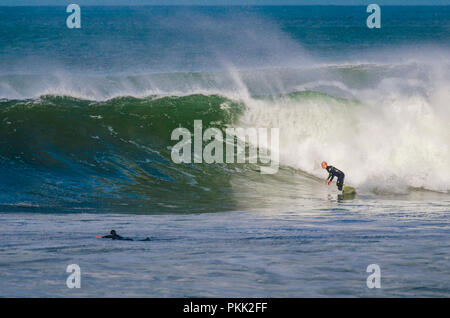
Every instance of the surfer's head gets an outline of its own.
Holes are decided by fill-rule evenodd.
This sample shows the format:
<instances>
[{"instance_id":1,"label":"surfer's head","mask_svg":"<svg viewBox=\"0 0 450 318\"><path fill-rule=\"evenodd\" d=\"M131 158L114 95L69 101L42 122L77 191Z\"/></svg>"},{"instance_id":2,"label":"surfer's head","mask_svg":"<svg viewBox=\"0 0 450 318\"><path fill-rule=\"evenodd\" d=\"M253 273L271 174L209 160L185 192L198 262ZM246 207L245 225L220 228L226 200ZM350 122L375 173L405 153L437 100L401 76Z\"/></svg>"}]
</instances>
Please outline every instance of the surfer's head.
<instances>
[{"instance_id":1,"label":"surfer's head","mask_svg":"<svg viewBox=\"0 0 450 318\"><path fill-rule=\"evenodd\" d=\"M116 231L115 230L111 230L110 233L112 235L116 235Z\"/></svg>"},{"instance_id":2,"label":"surfer's head","mask_svg":"<svg viewBox=\"0 0 450 318\"><path fill-rule=\"evenodd\" d=\"M325 169L327 168L327 164L324 160L321 164L321 166L324 170Z\"/></svg>"}]
</instances>

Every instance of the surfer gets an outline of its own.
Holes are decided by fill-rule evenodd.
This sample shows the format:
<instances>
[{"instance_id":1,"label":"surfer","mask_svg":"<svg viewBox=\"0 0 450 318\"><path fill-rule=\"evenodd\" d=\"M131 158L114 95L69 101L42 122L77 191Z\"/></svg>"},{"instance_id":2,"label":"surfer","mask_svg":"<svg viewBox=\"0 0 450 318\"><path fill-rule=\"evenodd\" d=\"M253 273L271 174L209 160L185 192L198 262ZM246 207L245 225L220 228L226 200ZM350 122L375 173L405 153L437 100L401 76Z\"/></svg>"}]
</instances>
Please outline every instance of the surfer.
<instances>
[{"instance_id":1,"label":"surfer","mask_svg":"<svg viewBox=\"0 0 450 318\"><path fill-rule=\"evenodd\" d=\"M133 239L123 237L117 234L115 230L111 230L110 233L110 235L102 236L100 237L103 238L111 238L113 240L131 240Z\"/></svg>"},{"instance_id":2,"label":"surfer","mask_svg":"<svg viewBox=\"0 0 450 318\"><path fill-rule=\"evenodd\" d=\"M322 168L327 170L329 174L328 178L324 181L329 185L330 185L334 177L337 177L337 183L336 181L337 188L341 191L342 189L345 176L343 172L336 168L330 165L330 167L324 160L321 164Z\"/></svg>"},{"instance_id":3,"label":"surfer","mask_svg":"<svg viewBox=\"0 0 450 318\"><path fill-rule=\"evenodd\" d=\"M133 239L129 238L123 237L117 234L115 230L111 230L110 233L110 235L102 236L97 236L97 238L111 238L113 240L124 240L133 241ZM148 237L142 240L138 240L141 241L150 241L150 238Z\"/></svg>"}]
</instances>

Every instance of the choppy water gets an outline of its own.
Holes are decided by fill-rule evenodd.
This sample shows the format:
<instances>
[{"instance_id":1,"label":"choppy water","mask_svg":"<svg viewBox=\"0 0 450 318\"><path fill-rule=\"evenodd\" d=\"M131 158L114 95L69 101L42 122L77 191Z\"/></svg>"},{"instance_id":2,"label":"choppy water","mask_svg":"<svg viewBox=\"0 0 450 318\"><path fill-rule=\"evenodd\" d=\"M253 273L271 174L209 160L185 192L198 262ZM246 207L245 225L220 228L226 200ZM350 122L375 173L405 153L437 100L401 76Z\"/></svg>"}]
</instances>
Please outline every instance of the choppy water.
<instances>
[{"instance_id":1,"label":"choppy water","mask_svg":"<svg viewBox=\"0 0 450 318\"><path fill-rule=\"evenodd\" d=\"M0 8L0 296L406 296L449 296L449 158L450 7L382 7L382 29L366 28L364 7L82 7L82 28L76 31L65 28L65 7ZM262 175L254 164L174 164L171 158L171 132L179 126L193 130L194 120L203 120L204 129L234 127L280 128L279 171L275 175ZM324 159L346 172L346 182L358 188L356 198L340 198L334 187L326 187L320 163ZM72 263L81 265L83 281L80 291L65 288L66 266ZM382 289L373 291L366 287L366 266L378 263L382 272ZM94 239L96 235L106 234L113 228L126 237L152 237L151 242L123 242Z\"/></svg>"},{"instance_id":2,"label":"choppy water","mask_svg":"<svg viewBox=\"0 0 450 318\"><path fill-rule=\"evenodd\" d=\"M147 215L73 214L66 215L2 214L0 277L2 296L89 297L195 297L199 296L234 297L444 297L450 296L449 241L448 200L438 204L422 201L385 200L338 202L331 200L305 200L299 202L296 210L274 211L235 212L177 215ZM66 288L66 266L75 263L81 267L81 289ZM152 240L148 242L111 241L94 238L98 234L107 234L112 227L119 233L139 239L150 236ZM381 289L369 289L366 284L368 264L379 264L381 271Z\"/></svg>"}]
</instances>

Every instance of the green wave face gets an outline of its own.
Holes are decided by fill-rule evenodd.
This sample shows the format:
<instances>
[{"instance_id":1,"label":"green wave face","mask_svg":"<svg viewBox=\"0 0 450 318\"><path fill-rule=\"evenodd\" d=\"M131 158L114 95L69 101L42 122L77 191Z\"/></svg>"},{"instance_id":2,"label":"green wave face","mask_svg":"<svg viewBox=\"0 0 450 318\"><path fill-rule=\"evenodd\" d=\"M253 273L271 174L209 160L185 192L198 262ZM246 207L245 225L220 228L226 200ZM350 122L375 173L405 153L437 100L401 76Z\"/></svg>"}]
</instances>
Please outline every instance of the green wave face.
<instances>
[{"instance_id":1,"label":"green wave face","mask_svg":"<svg viewBox=\"0 0 450 318\"><path fill-rule=\"evenodd\" d=\"M85 209L124 211L149 213L158 212L209 211L231 209L234 205L226 193L230 174L225 166L206 164L173 164L169 150L177 141L171 141L171 132L179 126L193 131L194 120L203 120L204 129L211 127L222 129L234 123L241 112L243 105L219 96L190 95L182 97L152 97L141 99L126 97L118 98L103 102L94 102L66 97L45 96L37 100L2 102L0 106L0 135L6 137L0 145L1 173L7 182L2 185L0 201L4 203L4 209L15 209L18 201L21 209L28 205L32 210L87 208Z\"/></svg>"}]
</instances>

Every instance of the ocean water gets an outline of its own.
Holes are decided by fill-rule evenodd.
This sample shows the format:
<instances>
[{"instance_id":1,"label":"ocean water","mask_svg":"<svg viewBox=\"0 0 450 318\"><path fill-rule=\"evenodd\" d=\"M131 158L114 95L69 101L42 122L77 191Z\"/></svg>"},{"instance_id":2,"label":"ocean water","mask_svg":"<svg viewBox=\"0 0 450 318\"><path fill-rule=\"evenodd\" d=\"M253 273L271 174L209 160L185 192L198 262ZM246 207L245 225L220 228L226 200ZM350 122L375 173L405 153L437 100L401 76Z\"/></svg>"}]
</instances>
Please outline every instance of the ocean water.
<instances>
[{"instance_id":1,"label":"ocean water","mask_svg":"<svg viewBox=\"0 0 450 318\"><path fill-rule=\"evenodd\" d=\"M222 296L229 297L450 297L450 218L450 172L448 165L450 138L450 7L381 7L381 29L368 29L366 7L286 6L172 7L82 7L81 29L67 29L65 7L0 7L0 297L57 297L87 296L148 297ZM279 128L279 149L268 149L279 154L279 169L275 175L261 174L256 164L175 164L171 159L171 131L181 126L193 131L194 120L202 120L204 128L214 127L223 131L228 127ZM334 186L327 187L323 181L327 176L319 166L323 159L345 171L346 183L357 188L356 197L341 197ZM66 283L68 264L79 264L83 281L80 289L68 289ZM376 263L381 268L381 289L368 289L366 267ZM150 237L148 242L99 240L94 236L107 234L112 228L122 235L138 239Z\"/></svg>"}]
</instances>

